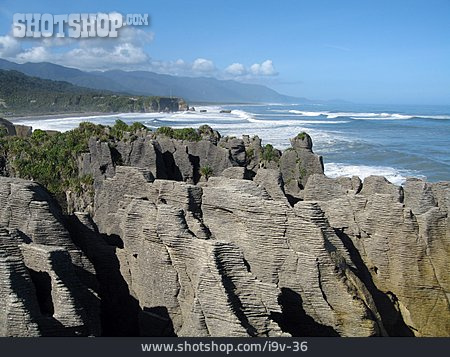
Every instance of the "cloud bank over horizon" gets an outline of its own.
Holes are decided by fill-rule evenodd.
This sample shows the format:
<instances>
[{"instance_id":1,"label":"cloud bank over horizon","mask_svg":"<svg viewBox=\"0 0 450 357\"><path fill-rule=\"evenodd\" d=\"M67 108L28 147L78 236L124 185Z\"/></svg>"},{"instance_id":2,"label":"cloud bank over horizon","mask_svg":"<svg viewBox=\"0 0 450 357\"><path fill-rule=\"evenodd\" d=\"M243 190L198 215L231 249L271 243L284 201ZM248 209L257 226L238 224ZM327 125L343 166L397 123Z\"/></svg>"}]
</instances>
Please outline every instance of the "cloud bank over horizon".
<instances>
[{"instance_id":1,"label":"cloud bank over horizon","mask_svg":"<svg viewBox=\"0 0 450 357\"><path fill-rule=\"evenodd\" d=\"M120 35L116 38L87 38L83 39L48 37L49 38L23 39L13 37L12 32L0 37L0 58L20 63L31 62L49 62L86 71L101 71L118 69L130 71L135 70L143 70L166 74L182 76L206 76L221 79L233 79L243 81L250 81L266 77L273 77L278 75L272 60L267 59L259 63L253 63L247 67L241 63L235 62L223 69L219 68L211 59L200 57L190 61L179 58L175 60L158 60L149 55L146 48L154 39L154 33L134 27L126 27L120 30Z\"/></svg>"}]
</instances>

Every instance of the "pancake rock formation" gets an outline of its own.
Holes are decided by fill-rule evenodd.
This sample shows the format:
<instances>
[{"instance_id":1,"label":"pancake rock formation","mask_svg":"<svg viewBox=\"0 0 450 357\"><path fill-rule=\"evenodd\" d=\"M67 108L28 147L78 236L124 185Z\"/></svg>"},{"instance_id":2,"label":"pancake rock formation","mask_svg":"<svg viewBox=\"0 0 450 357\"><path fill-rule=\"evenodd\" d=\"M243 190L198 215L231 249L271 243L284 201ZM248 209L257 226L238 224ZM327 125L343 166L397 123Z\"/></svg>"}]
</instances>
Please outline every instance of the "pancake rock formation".
<instances>
[{"instance_id":1,"label":"pancake rock formation","mask_svg":"<svg viewBox=\"0 0 450 357\"><path fill-rule=\"evenodd\" d=\"M264 336L450 336L450 223L448 216L450 205L450 183L430 183L410 178L403 187L395 186L382 177L370 176L362 182L358 177L332 179L324 176L322 158L313 153L311 139L305 132L292 139L292 147L284 152L262 146L259 137L222 138L219 133L204 128L200 141L189 141L148 134L110 144L94 137L89 140L89 149L78 158L79 173L93 176L93 195L68 192L66 213L40 184L12 177L0 177L0 336Z\"/></svg>"}]
</instances>

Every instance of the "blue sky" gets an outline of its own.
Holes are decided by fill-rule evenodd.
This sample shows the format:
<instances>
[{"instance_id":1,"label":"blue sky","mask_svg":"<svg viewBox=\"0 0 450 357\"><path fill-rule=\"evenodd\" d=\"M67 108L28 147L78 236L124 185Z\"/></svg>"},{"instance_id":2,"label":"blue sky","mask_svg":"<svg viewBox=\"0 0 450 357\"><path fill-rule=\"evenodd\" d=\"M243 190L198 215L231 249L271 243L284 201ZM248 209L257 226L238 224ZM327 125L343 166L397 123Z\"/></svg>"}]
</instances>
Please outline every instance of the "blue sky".
<instances>
[{"instance_id":1,"label":"blue sky","mask_svg":"<svg viewBox=\"0 0 450 357\"><path fill-rule=\"evenodd\" d=\"M315 99L340 99L364 103L421 104L450 104L450 0L374 1L349 0L333 1L320 1L279 0L275 1L231 0L224 1L206 0L154 0L140 1L106 0L50 1L0 0L0 57L15 61L48 61L88 70L117 68L129 70L144 69L170 74L198 76L202 75L265 84L283 93ZM123 13L148 13L151 18L151 26L130 28L123 31L117 40L101 39L62 41L25 41L11 37L12 14L34 12L52 14L110 12Z\"/></svg>"}]
</instances>

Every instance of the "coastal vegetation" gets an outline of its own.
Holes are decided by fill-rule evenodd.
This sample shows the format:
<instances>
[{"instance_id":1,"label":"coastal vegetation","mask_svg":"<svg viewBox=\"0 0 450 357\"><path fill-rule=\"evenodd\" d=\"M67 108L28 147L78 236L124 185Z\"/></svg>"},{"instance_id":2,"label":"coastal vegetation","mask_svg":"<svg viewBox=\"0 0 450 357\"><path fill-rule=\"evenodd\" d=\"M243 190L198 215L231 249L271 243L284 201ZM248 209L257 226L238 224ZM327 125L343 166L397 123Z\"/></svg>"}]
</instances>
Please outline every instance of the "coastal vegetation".
<instances>
[{"instance_id":1,"label":"coastal vegetation","mask_svg":"<svg viewBox=\"0 0 450 357\"><path fill-rule=\"evenodd\" d=\"M170 127L160 127L154 132L158 135L162 135L172 139L189 141L194 142L199 141L201 140L201 136L198 131L192 128L188 128L174 129Z\"/></svg>"},{"instance_id":2,"label":"coastal vegetation","mask_svg":"<svg viewBox=\"0 0 450 357\"><path fill-rule=\"evenodd\" d=\"M273 161L278 161L279 157L277 153L277 150L271 144L267 144L263 147L262 154L262 159L267 163Z\"/></svg>"},{"instance_id":3,"label":"coastal vegetation","mask_svg":"<svg viewBox=\"0 0 450 357\"><path fill-rule=\"evenodd\" d=\"M146 112L177 111L184 102L180 99L157 96L133 96L102 90L97 90L76 86L66 82L49 80L27 76L20 72L0 70L0 114L4 116L12 116L46 114L100 112L108 113L123 112Z\"/></svg>"},{"instance_id":4,"label":"coastal vegetation","mask_svg":"<svg viewBox=\"0 0 450 357\"><path fill-rule=\"evenodd\" d=\"M90 137L96 137L112 146L117 141L130 137L142 130L149 131L145 126L139 123L129 125L118 119L113 127L108 127L86 122L81 123L79 127L69 131L50 133L38 129L34 131L30 137L5 136L0 134L0 156L8 158L11 172L15 176L36 181L43 185L59 200L65 200L64 196L67 190L78 192L88 189L93 182L92 177L80 176L78 170L78 158L81 153L89 151L88 144Z\"/></svg>"}]
</instances>

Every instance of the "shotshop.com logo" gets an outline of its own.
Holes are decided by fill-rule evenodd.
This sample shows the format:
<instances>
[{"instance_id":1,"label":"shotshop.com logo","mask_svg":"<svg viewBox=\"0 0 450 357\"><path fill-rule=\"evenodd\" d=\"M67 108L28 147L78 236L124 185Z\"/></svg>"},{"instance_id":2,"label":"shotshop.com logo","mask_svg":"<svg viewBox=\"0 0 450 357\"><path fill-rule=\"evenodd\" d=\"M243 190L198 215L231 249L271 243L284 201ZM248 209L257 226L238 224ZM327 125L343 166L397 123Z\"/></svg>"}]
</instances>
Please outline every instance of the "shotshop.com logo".
<instances>
[{"instance_id":1,"label":"shotshop.com logo","mask_svg":"<svg viewBox=\"0 0 450 357\"><path fill-rule=\"evenodd\" d=\"M17 13L13 15L13 36L20 38L30 37L35 38L56 36L57 37L85 38L92 37L118 37L118 30L127 25L138 26L149 26L149 14L130 14L124 15L117 13L105 13L89 14L85 13L54 15L50 14L28 13Z\"/></svg>"}]
</instances>

